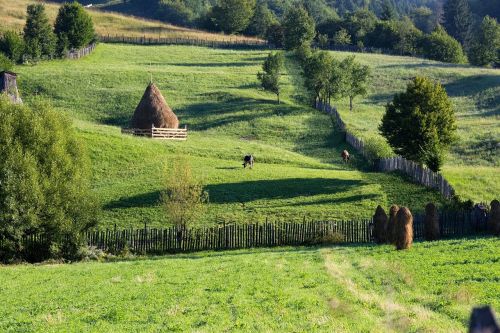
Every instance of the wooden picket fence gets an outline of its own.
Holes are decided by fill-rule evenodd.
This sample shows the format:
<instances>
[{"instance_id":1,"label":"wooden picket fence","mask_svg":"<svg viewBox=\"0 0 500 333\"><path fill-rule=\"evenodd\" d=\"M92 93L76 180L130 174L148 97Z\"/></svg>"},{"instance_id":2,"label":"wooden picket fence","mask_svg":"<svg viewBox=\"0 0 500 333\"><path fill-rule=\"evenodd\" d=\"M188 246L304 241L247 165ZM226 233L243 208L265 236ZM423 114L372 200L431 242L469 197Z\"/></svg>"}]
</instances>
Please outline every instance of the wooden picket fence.
<instances>
[{"instance_id":1,"label":"wooden picket fence","mask_svg":"<svg viewBox=\"0 0 500 333\"><path fill-rule=\"evenodd\" d=\"M114 229L90 231L83 235L88 246L114 253L127 250L133 253L144 254L161 254L215 250L227 250L266 247L314 245L327 244L368 244L373 242L373 219L346 220L308 221L304 220L300 222L273 222L246 224L225 224L213 227L191 228L179 228L173 227L161 229L144 227L140 229ZM464 212L440 212L440 230L442 238L450 238L479 235L484 234L487 230L487 214L478 214L475 210ZM36 252L48 239L42 235L31 235L25 237L25 248ZM414 234L415 240L424 240L424 215L416 214L414 218Z\"/></svg>"},{"instance_id":2,"label":"wooden picket fence","mask_svg":"<svg viewBox=\"0 0 500 333\"><path fill-rule=\"evenodd\" d=\"M376 164L377 169L382 172L386 172L399 171L410 177L415 182L424 186L436 189L447 199L452 198L455 192L453 188L442 174L433 171L413 161L408 160L400 156L396 156L389 158L381 158L377 159ZM364 141L349 131L345 123L342 119L339 113L335 107L331 107L328 103L324 104L318 102L316 106L318 110L326 111L335 121L341 131L345 132L345 140L350 145L359 153L364 157L368 159L372 158L366 149Z\"/></svg>"},{"instance_id":3,"label":"wooden picket fence","mask_svg":"<svg viewBox=\"0 0 500 333\"><path fill-rule=\"evenodd\" d=\"M216 48L234 48L243 49L247 48L254 49L266 49L270 47L266 40L250 40L234 39L230 38L219 40L202 39L174 37L163 37L155 38L143 36L142 37L118 35L102 35L98 37L101 42L110 43L135 44L136 45L177 45L200 46Z\"/></svg>"},{"instance_id":4,"label":"wooden picket fence","mask_svg":"<svg viewBox=\"0 0 500 333\"><path fill-rule=\"evenodd\" d=\"M121 129L122 134L128 134L132 135L139 136L149 137L154 139L171 140L186 141L188 133L187 130L187 126L183 129L160 128L142 129Z\"/></svg>"},{"instance_id":5,"label":"wooden picket fence","mask_svg":"<svg viewBox=\"0 0 500 333\"><path fill-rule=\"evenodd\" d=\"M92 53L94 50L97 44L93 43L84 48L77 50L71 50L67 52L65 58L70 59L76 60L86 56Z\"/></svg>"}]
</instances>

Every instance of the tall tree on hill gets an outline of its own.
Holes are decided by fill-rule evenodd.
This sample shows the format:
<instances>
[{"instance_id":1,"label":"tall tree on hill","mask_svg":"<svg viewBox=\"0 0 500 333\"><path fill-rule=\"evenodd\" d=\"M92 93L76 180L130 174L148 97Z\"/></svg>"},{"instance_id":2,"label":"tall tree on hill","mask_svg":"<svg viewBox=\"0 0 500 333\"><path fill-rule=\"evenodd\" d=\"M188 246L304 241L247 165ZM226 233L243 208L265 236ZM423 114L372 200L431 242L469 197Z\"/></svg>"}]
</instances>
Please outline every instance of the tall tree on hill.
<instances>
[{"instance_id":1,"label":"tall tree on hill","mask_svg":"<svg viewBox=\"0 0 500 333\"><path fill-rule=\"evenodd\" d=\"M76 2L71 3L65 3L60 8L55 23L54 31L58 39L57 45L58 51L62 55L66 50L73 49L79 49L91 43L95 38L95 32L91 16L86 12L82 5Z\"/></svg>"},{"instance_id":2,"label":"tall tree on hill","mask_svg":"<svg viewBox=\"0 0 500 333\"><path fill-rule=\"evenodd\" d=\"M24 29L24 39L26 47L26 53L34 59L37 59L43 56L50 57L54 56L56 45L56 38L53 32L48 18L45 12L45 6L42 4L32 4L27 6L27 17Z\"/></svg>"},{"instance_id":3,"label":"tall tree on hill","mask_svg":"<svg viewBox=\"0 0 500 333\"><path fill-rule=\"evenodd\" d=\"M342 61L342 65L344 68L344 72L346 76L345 95L349 97L350 107L350 111L354 110L353 109L353 101L356 96L363 96L367 94L368 86L368 82L370 75L370 70L368 66L361 64L355 61L355 56L349 56Z\"/></svg>"},{"instance_id":4,"label":"tall tree on hill","mask_svg":"<svg viewBox=\"0 0 500 333\"><path fill-rule=\"evenodd\" d=\"M382 11L380 15L380 19L384 21L389 21L394 20L398 17L397 16L394 6L387 0L385 0L382 4Z\"/></svg>"},{"instance_id":5,"label":"tall tree on hill","mask_svg":"<svg viewBox=\"0 0 500 333\"><path fill-rule=\"evenodd\" d=\"M475 35L476 37L469 52L469 59L472 64L480 66L491 66L500 63L500 26L497 21L493 18L486 16L483 20L480 27Z\"/></svg>"},{"instance_id":6,"label":"tall tree on hill","mask_svg":"<svg viewBox=\"0 0 500 333\"><path fill-rule=\"evenodd\" d=\"M469 5L468 0L447 0L444 5L443 24L444 27L449 34L460 42L465 49L468 49L473 21L473 20Z\"/></svg>"},{"instance_id":7,"label":"tall tree on hill","mask_svg":"<svg viewBox=\"0 0 500 333\"><path fill-rule=\"evenodd\" d=\"M285 15L283 24L284 32L284 42L286 50L294 50L304 45L310 45L315 36L315 25L314 21L303 7L291 7Z\"/></svg>"},{"instance_id":8,"label":"tall tree on hill","mask_svg":"<svg viewBox=\"0 0 500 333\"><path fill-rule=\"evenodd\" d=\"M270 53L264 63L262 68L264 72L258 72L258 78L261 82L262 87L266 90L276 94L277 98L278 104L280 103L280 82L281 72L283 67L284 61L283 53L279 52L277 53Z\"/></svg>"},{"instance_id":9,"label":"tall tree on hill","mask_svg":"<svg viewBox=\"0 0 500 333\"><path fill-rule=\"evenodd\" d=\"M406 92L395 95L393 101L386 105L386 113L383 117L379 130L393 148L396 153L406 158L427 165L432 171L438 171L443 164L445 152L455 140L456 122L453 107L444 88L440 84L424 77L417 77L408 84Z\"/></svg>"},{"instance_id":10,"label":"tall tree on hill","mask_svg":"<svg viewBox=\"0 0 500 333\"><path fill-rule=\"evenodd\" d=\"M239 33L247 28L255 12L256 0L219 0L217 5L212 10L212 19L217 27L227 33Z\"/></svg>"}]
</instances>

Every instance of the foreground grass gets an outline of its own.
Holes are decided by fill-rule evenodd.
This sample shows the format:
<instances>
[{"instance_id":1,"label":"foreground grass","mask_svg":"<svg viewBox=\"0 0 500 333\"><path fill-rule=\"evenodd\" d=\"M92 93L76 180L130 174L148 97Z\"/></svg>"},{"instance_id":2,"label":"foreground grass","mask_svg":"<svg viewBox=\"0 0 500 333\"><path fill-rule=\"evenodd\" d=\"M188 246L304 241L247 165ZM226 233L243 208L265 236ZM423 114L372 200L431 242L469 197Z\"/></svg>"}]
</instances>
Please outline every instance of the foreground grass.
<instances>
[{"instance_id":1,"label":"foreground grass","mask_svg":"<svg viewBox=\"0 0 500 333\"><path fill-rule=\"evenodd\" d=\"M371 66L373 74L372 83L367 98L358 98L353 112L349 112L348 101L339 101L338 106L343 118L352 130L367 140L384 141L378 133L378 126L385 111L385 104L391 100L394 94L404 91L409 80L418 75L425 75L443 84L455 108L457 119L459 141L453 146L442 172L455 188L461 197L478 201L490 201L496 198L500 192L499 173L500 175L500 74L499 70L448 64L414 58L367 54L356 54L356 58L362 63ZM350 53L332 52L336 57L343 58Z\"/></svg>"},{"instance_id":2,"label":"foreground grass","mask_svg":"<svg viewBox=\"0 0 500 333\"><path fill-rule=\"evenodd\" d=\"M185 255L109 263L80 263L69 265L27 265L0 267L0 330L4 332L116 332L197 331L202 332L225 331L267 332L271 331L368 332L465 332L471 307L490 303L495 309L500 309L499 266L498 268L500 240L491 238L414 244L412 250L399 252L388 246L370 246L268 249Z\"/></svg>"},{"instance_id":3,"label":"foreground grass","mask_svg":"<svg viewBox=\"0 0 500 333\"><path fill-rule=\"evenodd\" d=\"M103 226L141 226L145 222L152 226L165 225L165 216L159 203L160 194L164 187L164 162L182 155L190 160L197 175L205 181L210 197L210 205L203 218L203 222L212 224L216 221L262 221L267 217L274 219L331 218L344 219L370 216L378 203L387 207L394 202L410 206L413 210L421 211L428 201L442 202L437 192L406 182L400 176L374 173L360 159L347 166L341 162L340 151L346 147L340 134L335 132L328 116L305 106L298 67L288 58L287 73L283 78L283 104L277 105L275 97L260 90L256 76L267 53L260 51L238 51L176 46L146 47L101 44L91 56L77 61L60 60L42 63L33 67L19 66L19 84L24 99L28 102L36 96L50 98L58 109L72 117L91 154L93 166L93 188L103 209L100 219ZM188 125L189 139L185 142L161 142L121 135L119 128L126 127L150 77L150 73L179 117L182 125ZM257 164L255 170L243 170L241 163L242 156L249 153L255 154Z\"/></svg>"},{"instance_id":4,"label":"foreground grass","mask_svg":"<svg viewBox=\"0 0 500 333\"><path fill-rule=\"evenodd\" d=\"M91 15L98 35L124 36L135 37L158 38L183 38L204 39L220 41L229 39L234 40L255 40L255 38L240 36L230 36L212 33L165 24L158 21L151 20L147 20L121 14L90 9L89 11ZM0 32L4 30L11 30L22 31L26 18L26 9L27 5L38 2L33 0L0 0L0 17L2 20L2 25L0 25ZM50 20L55 21L60 4L50 3L46 3L46 10Z\"/></svg>"}]
</instances>

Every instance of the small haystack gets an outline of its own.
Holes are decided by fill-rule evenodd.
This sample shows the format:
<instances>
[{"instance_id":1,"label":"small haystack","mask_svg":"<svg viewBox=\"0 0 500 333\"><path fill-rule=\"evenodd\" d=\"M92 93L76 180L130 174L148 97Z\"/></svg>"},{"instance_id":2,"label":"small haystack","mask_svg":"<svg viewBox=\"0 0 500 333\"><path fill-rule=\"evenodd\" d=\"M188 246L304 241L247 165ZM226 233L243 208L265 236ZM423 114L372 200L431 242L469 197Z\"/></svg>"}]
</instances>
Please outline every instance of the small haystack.
<instances>
[{"instance_id":1,"label":"small haystack","mask_svg":"<svg viewBox=\"0 0 500 333\"><path fill-rule=\"evenodd\" d=\"M488 221L488 227L491 232L496 236L500 236L500 202L497 200L493 200L490 205L491 209L490 214Z\"/></svg>"},{"instance_id":2,"label":"small haystack","mask_svg":"<svg viewBox=\"0 0 500 333\"><path fill-rule=\"evenodd\" d=\"M374 229L374 238L375 242L381 244L386 242L387 240L387 231L388 217L383 208L379 205L376 210L374 217L373 215Z\"/></svg>"},{"instance_id":3,"label":"small haystack","mask_svg":"<svg viewBox=\"0 0 500 333\"><path fill-rule=\"evenodd\" d=\"M165 128L177 129L179 126L179 122L177 117L169 106L158 88L152 83L150 83L147 88L143 96L134 113L131 123L131 127L137 129Z\"/></svg>"},{"instance_id":4,"label":"small haystack","mask_svg":"<svg viewBox=\"0 0 500 333\"><path fill-rule=\"evenodd\" d=\"M396 205L393 205L390 207L389 218L386 229L386 239L387 243L391 244L395 244L396 223L396 217L398 212L400 208Z\"/></svg>"},{"instance_id":5,"label":"small haystack","mask_svg":"<svg viewBox=\"0 0 500 333\"><path fill-rule=\"evenodd\" d=\"M395 241L396 249L399 250L409 249L413 242L413 217L410 211L407 207L401 207L398 212L396 218Z\"/></svg>"},{"instance_id":6,"label":"small haystack","mask_svg":"<svg viewBox=\"0 0 500 333\"><path fill-rule=\"evenodd\" d=\"M436 206L432 203L426 204L425 213L426 211L424 223L425 235L425 240L430 241L438 240L440 236L439 215Z\"/></svg>"}]
</instances>

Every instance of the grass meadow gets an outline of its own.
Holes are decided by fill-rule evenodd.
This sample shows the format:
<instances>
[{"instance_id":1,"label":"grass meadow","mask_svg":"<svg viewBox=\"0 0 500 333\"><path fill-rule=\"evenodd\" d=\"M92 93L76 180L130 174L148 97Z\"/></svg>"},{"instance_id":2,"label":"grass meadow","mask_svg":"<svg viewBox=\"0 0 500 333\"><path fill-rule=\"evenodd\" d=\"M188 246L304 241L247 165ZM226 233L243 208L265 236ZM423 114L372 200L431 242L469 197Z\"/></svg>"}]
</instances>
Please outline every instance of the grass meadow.
<instances>
[{"instance_id":1,"label":"grass meadow","mask_svg":"<svg viewBox=\"0 0 500 333\"><path fill-rule=\"evenodd\" d=\"M358 246L344 247L257 249L228 252L214 252L103 263L93 262L64 265L24 265L0 267L0 332L147 332L170 331L211 332L217 331L264 332L465 332L471 307L489 303L496 309L500 309L499 254L500 239L495 238L416 243L410 251L396 251L390 246Z\"/></svg>"},{"instance_id":2,"label":"grass meadow","mask_svg":"<svg viewBox=\"0 0 500 333\"><path fill-rule=\"evenodd\" d=\"M231 39L232 40L255 40L255 38L242 36L230 36L180 27L152 20L147 20L113 12L100 11L99 9L90 9L89 11L92 17L97 35L103 35L136 37L157 38L181 38L204 39L219 41ZM34 0L0 0L0 16L2 19L2 25L0 25L0 31L9 29L18 31L22 31L26 18L26 9L27 5L38 2ZM45 3L46 10L50 20L55 21L60 4L52 3Z\"/></svg>"},{"instance_id":3,"label":"grass meadow","mask_svg":"<svg viewBox=\"0 0 500 333\"><path fill-rule=\"evenodd\" d=\"M165 162L182 155L190 160L197 176L203 179L210 196L210 204L203 219L203 223L212 224L218 221L262 221L267 217L274 219L301 220L307 218L333 218L340 219L369 217L379 203L386 207L393 203L406 205L420 212L428 201L441 202L440 196L434 191L410 183L400 176L371 172L365 162L356 158L353 164L343 165L339 153L347 147L327 116L306 106L299 69L291 59L287 59L287 69L283 79L283 102L278 106L273 95L263 92L259 87L256 76L267 53L260 51L238 51L179 46L155 46L145 47L101 44L92 55L78 61L59 60L44 62L32 67L18 66L20 91L25 101L41 97L50 99L56 108L73 118L79 134L91 154L93 169L93 190L103 209L100 218L102 226L132 227L144 225L157 226L166 224L159 198L164 185ZM185 142L162 142L122 135L119 127L126 127L151 76L179 117L182 126L187 125L190 138ZM254 170L243 170L241 163L242 156L249 153L255 154L257 164Z\"/></svg>"},{"instance_id":4,"label":"grass meadow","mask_svg":"<svg viewBox=\"0 0 500 333\"><path fill-rule=\"evenodd\" d=\"M394 94L405 91L407 82L417 75L427 76L443 84L454 106L457 117L458 141L452 148L443 168L443 173L462 198L477 201L490 202L500 194L500 88L500 72L496 69L489 69L443 63L415 58L367 54L356 54L357 60L371 67L372 77L368 95L364 98L358 98L353 112L349 111L347 100L337 101L339 111L351 130L361 137L370 140L375 140L383 145L387 145L378 132L378 126L385 111L385 106L392 98ZM333 52L334 56L342 58L350 54L343 52Z\"/></svg>"}]
</instances>

